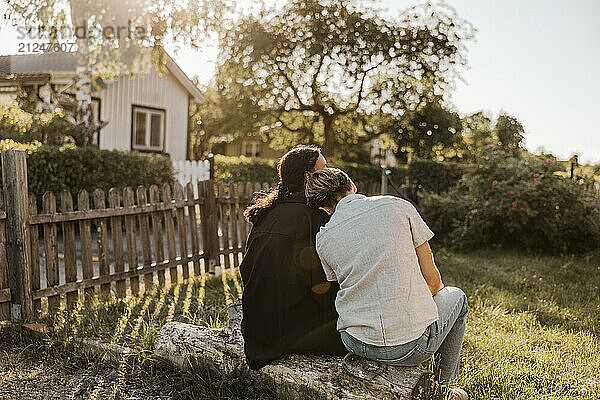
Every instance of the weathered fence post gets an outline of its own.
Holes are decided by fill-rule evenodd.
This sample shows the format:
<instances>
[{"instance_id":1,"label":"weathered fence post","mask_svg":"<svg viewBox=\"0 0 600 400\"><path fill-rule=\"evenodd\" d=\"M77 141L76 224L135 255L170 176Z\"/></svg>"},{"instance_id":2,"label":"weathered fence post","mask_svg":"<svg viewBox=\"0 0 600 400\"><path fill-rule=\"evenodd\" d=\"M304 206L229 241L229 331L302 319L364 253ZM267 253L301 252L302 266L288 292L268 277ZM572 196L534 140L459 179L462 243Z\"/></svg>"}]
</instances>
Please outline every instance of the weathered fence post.
<instances>
[{"instance_id":1,"label":"weathered fence post","mask_svg":"<svg viewBox=\"0 0 600 400\"><path fill-rule=\"evenodd\" d=\"M31 263L32 259L30 242L29 223L29 199L27 179L27 169L25 152L13 150L3 151L1 155L3 187L5 198L6 218L6 237L9 284L11 295L11 320L18 320L33 315L33 306L31 272Z\"/></svg>"},{"instance_id":2,"label":"weathered fence post","mask_svg":"<svg viewBox=\"0 0 600 400\"><path fill-rule=\"evenodd\" d=\"M381 166L381 195L387 195L388 193L388 177L387 173L388 171L386 166Z\"/></svg>"},{"instance_id":3,"label":"weathered fence post","mask_svg":"<svg viewBox=\"0 0 600 400\"><path fill-rule=\"evenodd\" d=\"M215 176L215 163L214 154L210 153L208 156L209 166L209 180L214 180Z\"/></svg>"},{"instance_id":4,"label":"weathered fence post","mask_svg":"<svg viewBox=\"0 0 600 400\"><path fill-rule=\"evenodd\" d=\"M205 267L209 273L219 275L221 271L220 264L218 225L217 203L215 194L214 181L210 180L201 182L203 186L202 193L204 197L203 203L201 206L201 218L204 229L202 231L203 250L206 255L205 260L209 261Z\"/></svg>"}]
</instances>

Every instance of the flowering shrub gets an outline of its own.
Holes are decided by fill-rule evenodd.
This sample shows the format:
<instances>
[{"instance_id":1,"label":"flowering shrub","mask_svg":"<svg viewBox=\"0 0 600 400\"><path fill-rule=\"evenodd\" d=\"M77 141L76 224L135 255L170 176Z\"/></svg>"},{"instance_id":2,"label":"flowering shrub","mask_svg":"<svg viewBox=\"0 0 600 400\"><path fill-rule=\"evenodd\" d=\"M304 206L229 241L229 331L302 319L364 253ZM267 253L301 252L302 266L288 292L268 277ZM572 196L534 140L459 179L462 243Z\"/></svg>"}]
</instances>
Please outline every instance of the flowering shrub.
<instances>
[{"instance_id":1,"label":"flowering shrub","mask_svg":"<svg viewBox=\"0 0 600 400\"><path fill-rule=\"evenodd\" d=\"M581 185L555 173L564 169L560 164L548 158L541 158L528 154L516 157L494 148L488 148L478 164L472 166L461 178L459 185L440 195L427 192L422 195L420 206L424 217L443 244L454 247L469 247L492 246L559 253L586 251L600 248L600 203L589 195Z\"/></svg>"}]
</instances>

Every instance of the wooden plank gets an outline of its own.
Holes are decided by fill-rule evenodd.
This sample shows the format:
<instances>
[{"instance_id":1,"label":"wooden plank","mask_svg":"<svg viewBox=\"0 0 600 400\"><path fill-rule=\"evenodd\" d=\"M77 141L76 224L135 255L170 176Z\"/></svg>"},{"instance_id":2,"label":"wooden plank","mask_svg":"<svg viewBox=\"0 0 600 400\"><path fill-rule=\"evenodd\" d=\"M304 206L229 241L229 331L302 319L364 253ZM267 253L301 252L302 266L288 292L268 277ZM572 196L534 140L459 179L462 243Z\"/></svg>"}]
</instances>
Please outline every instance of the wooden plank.
<instances>
[{"instance_id":1,"label":"wooden plank","mask_svg":"<svg viewBox=\"0 0 600 400\"><path fill-rule=\"evenodd\" d=\"M58 262L57 235L57 229L55 223L51 223L47 224L44 224L44 246L46 265L46 279L47 287L58 285L59 281ZM51 192L47 192L42 196L43 210L47 214L56 212L56 200L54 194ZM50 296L48 299L48 312L54 312L59 309L60 303L60 298L57 296Z\"/></svg>"},{"instance_id":2,"label":"wooden plank","mask_svg":"<svg viewBox=\"0 0 600 400\"><path fill-rule=\"evenodd\" d=\"M147 214L139 214L139 220L140 236L142 255L143 264L148 265L152 263L152 259L150 235L149 219ZM138 186L137 191L137 201L140 206L147 204L147 196L145 187L141 186ZM144 291L148 290L154 283L153 278L153 273L144 275Z\"/></svg>"},{"instance_id":3,"label":"wooden plank","mask_svg":"<svg viewBox=\"0 0 600 400\"><path fill-rule=\"evenodd\" d=\"M32 291L39 290L41 281L40 276L40 267L39 244L39 225L30 225L29 229L30 231L31 255L31 287ZM37 202L35 194L29 194L29 215L32 216L37 214ZM35 315L41 315L41 302L39 299L33 301L33 311ZM4 234L3 226L0 226L0 235ZM0 248L2 245L0 242Z\"/></svg>"},{"instance_id":4,"label":"wooden plank","mask_svg":"<svg viewBox=\"0 0 600 400\"><path fill-rule=\"evenodd\" d=\"M31 294L31 259L29 229L29 196L27 182L27 168L25 152L21 151L10 150L1 152L3 190L5 198L5 210L7 215L5 226L6 260L10 268L8 272L8 282L11 289L12 300L11 319L29 318L33 313L33 302Z\"/></svg>"},{"instance_id":5,"label":"wooden plank","mask_svg":"<svg viewBox=\"0 0 600 400\"><path fill-rule=\"evenodd\" d=\"M73 282L77 280L77 268L76 247L75 224L74 222L64 222L62 225L64 254L65 278L65 282ZM73 211L73 200L70 192L65 190L61 192L61 212L66 212ZM76 305L79 296L78 291L66 292L67 308L71 308Z\"/></svg>"},{"instance_id":6,"label":"wooden plank","mask_svg":"<svg viewBox=\"0 0 600 400\"><path fill-rule=\"evenodd\" d=\"M173 209L166 209L163 213L166 235L168 260L175 260L177 256L175 240L175 231L173 217ZM171 190L169 184L164 184L162 189L163 195L163 203L168 204L172 204L172 199ZM171 284L178 283L178 278L177 265L175 265L169 270Z\"/></svg>"},{"instance_id":7,"label":"wooden plank","mask_svg":"<svg viewBox=\"0 0 600 400\"><path fill-rule=\"evenodd\" d=\"M262 192L262 187L260 183L255 183L254 186L254 192L253 194L255 195Z\"/></svg>"},{"instance_id":8,"label":"wooden plank","mask_svg":"<svg viewBox=\"0 0 600 400\"><path fill-rule=\"evenodd\" d=\"M197 218L196 213L196 205L187 207L188 213L188 224L190 232L191 248L192 254L199 254L200 250L199 250ZM186 185L186 195L188 200L194 199L194 190L192 182L188 182ZM193 267L194 275L197 276L201 275L200 264L199 262L194 262Z\"/></svg>"},{"instance_id":9,"label":"wooden plank","mask_svg":"<svg viewBox=\"0 0 600 400\"><path fill-rule=\"evenodd\" d=\"M371 185L371 195L379 195L381 191L381 186L380 182L372 182Z\"/></svg>"},{"instance_id":10,"label":"wooden plank","mask_svg":"<svg viewBox=\"0 0 600 400\"><path fill-rule=\"evenodd\" d=\"M224 252L224 269L229 269L231 265L230 264L230 255L229 257L230 249L229 226L229 217L228 213L229 205L226 203L221 203L219 207L219 216L221 232L221 247ZM224 184L222 182L218 184L218 199L225 199L226 197Z\"/></svg>"},{"instance_id":11,"label":"wooden plank","mask_svg":"<svg viewBox=\"0 0 600 400\"><path fill-rule=\"evenodd\" d=\"M107 220L102 218L97 221L98 227L98 231L97 238L98 246L99 276L110 275L109 264L109 246ZM105 195L104 191L100 189L96 189L94 192L94 205L96 209L106 209ZM110 295L110 282L103 284L100 288L100 293L103 295Z\"/></svg>"},{"instance_id":12,"label":"wooden plank","mask_svg":"<svg viewBox=\"0 0 600 400\"><path fill-rule=\"evenodd\" d=\"M164 255L163 232L162 221L161 216L162 212L159 211L151 213L152 234L153 238L155 259L157 263L163 262L165 259ZM150 204L160 204L160 193L157 185L152 185L149 190ZM158 282L161 287L165 287L165 274L163 270L158 273Z\"/></svg>"},{"instance_id":13,"label":"wooden plank","mask_svg":"<svg viewBox=\"0 0 600 400\"><path fill-rule=\"evenodd\" d=\"M232 204L236 203L236 201L235 199L231 199L227 197L223 199L217 199L217 202L220 204Z\"/></svg>"},{"instance_id":14,"label":"wooden plank","mask_svg":"<svg viewBox=\"0 0 600 400\"><path fill-rule=\"evenodd\" d=\"M247 183L246 185L245 192L245 198L248 204L251 204L252 200L254 196L254 191L251 183ZM243 245L245 251L247 241L251 226L247 221L244 225L244 236Z\"/></svg>"},{"instance_id":15,"label":"wooden plank","mask_svg":"<svg viewBox=\"0 0 600 400\"><path fill-rule=\"evenodd\" d=\"M162 203L154 205L150 204L139 206L136 205L114 209L106 209L90 210L86 212L76 211L57 214L39 214L33 217L28 224L34 224L57 223L69 221L75 221L88 220L118 216L135 215L148 213L181 207L190 206L194 204L200 204L200 201L189 202L186 200L180 202L164 204Z\"/></svg>"},{"instance_id":16,"label":"wooden plank","mask_svg":"<svg viewBox=\"0 0 600 400\"><path fill-rule=\"evenodd\" d=\"M176 208L177 227L180 253L179 256L183 259L187 257L188 253L186 237L186 228L185 213L183 208ZM181 184L175 182L174 188L174 192L175 202L183 200L183 188ZM183 274L183 279L189 279L189 266L186 264L182 264Z\"/></svg>"},{"instance_id":17,"label":"wooden plank","mask_svg":"<svg viewBox=\"0 0 600 400\"><path fill-rule=\"evenodd\" d=\"M113 216L110 220L114 261L114 269L115 273L124 271L124 254L123 243L122 220L122 216ZM109 206L112 210L120 207L120 196L119 191L115 188L110 188L108 196ZM119 280L115 282L117 296L121 298L126 296L126 280Z\"/></svg>"},{"instance_id":18,"label":"wooden plank","mask_svg":"<svg viewBox=\"0 0 600 400\"><path fill-rule=\"evenodd\" d=\"M125 215L126 236L127 252L129 271L137 271L138 267L138 258L137 243L136 226L135 215ZM123 203L124 207L134 206L134 195L133 190L129 187L125 187L123 194ZM130 278L130 287L132 295L136 295L139 291L139 279L137 275L132 275Z\"/></svg>"},{"instance_id":19,"label":"wooden plank","mask_svg":"<svg viewBox=\"0 0 600 400\"><path fill-rule=\"evenodd\" d=\"M211 274L219 274L221 270L219 252L218 223L218 214L214 183L211 179L203 182L204 186L204 212L206 216L206 227L207 243L209 247L204 249L204 252L208 254L208 267L208 272Z\"/></svg>"},{"instance_id":20,"label":"wooden plank","mask_svg":"<svg viewBox=\"0 0 600 400\"><path fill-rule=\"evenodd\" d=\"M204 262L204 268L205 272L209 272L209 253L208 249L210 248L210 236L207 229L208 225L207 223L208 217L206 212L206 208L205 203L199 206L200 225L202 246L202 250ZM197 181L198 197L202 199L206 198L206 186L204 181Z\"/></svg>"},{"instance_id":21,"label":"wooden plank","mask_svg":"<svg viewBox=\"0 0 600 400\"><path fill-rule=\"evenodd\" d=\"M200 255L191 255L183 259L178 257L173 260L168 260L161 263L144 266L140 269L124 271L110 275L102 276L98 276L93 278L50 287L33 292L33 298L38 299L49 296L57 296L73 290L107 284L114 280L120 280L130 278L130 281L136 278L139 282L139 276L150 272L154 272L167 269L173 266L196 261L203 257Z\"/></svg>"},{"instance_id":22,"label":"wooden plank","mask_svg":"<svg viewBox=\"0 0 600 400\"><path fill-rule=\"evenodd\" d=\"M82 275L84 279L89 279L93 277L92 243L91 228L90 220L80 220L79 224L81 251ZM85 189L78 192L78 210L81 212L86 212L90 209L89 194ZM89 287L84 290L84 297L87 298L91 297L95 291L95 287Z\"/></svg>"},{"instance_id":23,"label":"wooden plank","mask_svg":"<svg viewBox=\"0 0 600 400\"><path fill-rule=\"evenodd\" d=\"M238 268L239 264L239 255L240 241L238 237L239 213L239 201L236 201L230 205L231 235L231 241L233 249L233 266ZM239 200L240 193L237 190L238 186L233 183L229 183L229 195L232 200Z\"/></svg>"},{"instance_id":24,"label":"wooden plank","mask_svg":"<svg viewBox=\"0 0 600 400\"><path fill-rule=\"evenodd\" d=\"M8 272L8 264L6 256L5 224L4 219L0 219L0 292L5 294L4 300L0 300L0 320L10 320L10 294ZM3 190L0 190L0 209L4 209L4 194ZM38 287L39 285L39 278L38 280Z\"/></svg>"}]
</instances>

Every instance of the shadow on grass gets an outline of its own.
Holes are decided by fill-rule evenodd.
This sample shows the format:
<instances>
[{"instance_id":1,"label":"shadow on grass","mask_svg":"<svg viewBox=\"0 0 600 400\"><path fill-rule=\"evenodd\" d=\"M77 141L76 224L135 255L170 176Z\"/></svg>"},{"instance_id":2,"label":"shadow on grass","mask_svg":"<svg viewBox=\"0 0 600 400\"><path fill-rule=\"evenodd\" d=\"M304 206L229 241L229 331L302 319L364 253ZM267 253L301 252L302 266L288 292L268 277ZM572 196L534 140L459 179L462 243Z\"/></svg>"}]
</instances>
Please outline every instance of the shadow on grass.
<instances>
[{"instance_id":1,"label":"shadow on grass","mask_svg":"<svg viewBox=\"0 0 600 400\"><path fill-rule=\"evenodd\" d=\"M467 389L471 399L581 399L600 398L599 361L593 354L599 353L600 313L600 253L576 256L546 257L490 250L456 253L440 249L435 251L435 258L445 283L461 287L469 298L470 310L463 354L460 385ZM20 345L27 348L23 354L35 359L45 358L69 370L115 367L106 360L81 349L71 341L74 336L86 336L132 347L137 351L117 364L118 381L114 383L114 398L120 398L129 387L142 387L145 393L169 394L174 399L197 398L251 399L256 398L319 398L316 394L304 389L282 387L267 379L260 379L247 369L239 368L227 373L218 371L212 364L202 360L191 360L189 370L181 371L153 357L151 353L158 330L168 321L178 321L212 327L221 327L226 319L226 304L242 294L238 279L192 280L167 289L155 287L131 299L94 299L78 305L75 310L44 317L42 321L56 328L50 340L33 339L21 330L0 329L0 346Z\"/></svg>"}]
</instances>

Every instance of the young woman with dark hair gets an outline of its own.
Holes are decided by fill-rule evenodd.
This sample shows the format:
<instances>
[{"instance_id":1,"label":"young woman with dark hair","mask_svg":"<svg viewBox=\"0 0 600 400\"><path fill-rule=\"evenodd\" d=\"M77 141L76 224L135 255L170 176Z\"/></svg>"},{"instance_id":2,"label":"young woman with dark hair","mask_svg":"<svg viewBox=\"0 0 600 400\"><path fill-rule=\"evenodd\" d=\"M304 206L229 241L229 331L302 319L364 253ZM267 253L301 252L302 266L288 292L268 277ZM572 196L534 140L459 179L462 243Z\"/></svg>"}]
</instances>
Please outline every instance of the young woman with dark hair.
<instances>
[{"instance_id":1,"label":"young woman with dark hair","mask_svg":"<svg viewBox=\"0 0 600 400\"><path fill-rule=\"evenodd\" d=\"M246 209L245 216L252 225L240 270L244 284L242 333L244 337L247 363L251 369L258 369L285 354L331 354L344 355L346 352L335 326L337 318L334 303L339 285L327 281L315 249L315 237L320 227L328 221L328 215L323 211L307 206L304 193L306 180L312 173L325 167L326 161L318 148L310 146L299 146L284 154L277 167L280 180L276 189L267 194L259 195L251 206Z\"/></svg>"}]
</instances>

